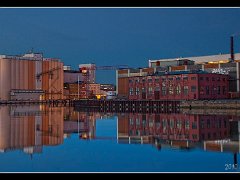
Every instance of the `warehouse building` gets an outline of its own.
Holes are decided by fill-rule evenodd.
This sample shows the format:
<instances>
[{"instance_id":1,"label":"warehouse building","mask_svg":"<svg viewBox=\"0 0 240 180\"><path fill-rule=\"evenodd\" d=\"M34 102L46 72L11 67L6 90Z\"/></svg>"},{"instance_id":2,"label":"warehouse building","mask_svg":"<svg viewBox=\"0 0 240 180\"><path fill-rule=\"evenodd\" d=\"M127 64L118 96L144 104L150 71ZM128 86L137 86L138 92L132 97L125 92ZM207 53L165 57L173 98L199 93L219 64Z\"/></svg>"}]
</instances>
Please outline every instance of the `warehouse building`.
<instances>
[{"instance_id":1,"label":"warehouse building","mask_svg":"<svg viewBox=\"0 0 240 180\"><path fill-rule=\"evenodd\" d=\"M202 72L196 73L180 72L176 73L177 72L173 73L159 75L147 76L137 76L128 78L129 96L128 94L129 99L134 100L142 100L146 99L150 100L181 100L188 99L186 100L199 99L224 99L228 98L228 79L229 79L227 75L207 73Z\"/></svg>"},{"instance_id":2,"label":"warehouse building","mask_svg":"<svg viewBox=\"0 0 240 180\"><path fill-rule=\"evenodd\" d=\"M156 72L158 68L165 68L165 70L170 72L175 71L181 71L186 70L184 71L193 70L202 70L206 71L210 73L227 74L230 76L229 83L229 91L233 94L239 94L240 92L240 59L240 53L237 53L233 54L224 54L205 56L189 57L181 58L163 59L153 60L149 60L149 67L155 69ZM194 64L191 63L194 62Z\"/></svg>"},{"instance_id":3,"label":"warehouse building","mask_svg":"<svg viewBox=\"0 0 240 180\"><path fill-rule=\"evenodd\" d=\"M128 85L129 77L133 77L137 76L141 77L148 76L156 74L163 74L184 72L193 72L204 71L210 74L221 74L229 76L228 80L229 82L228 89L228 93L230 98L239 98L240 96L240 56L240 52L235 54L223 54L207 56L189 57L181 58L163 59L153 60L149 60L149 67L146 68L130 69L117 70L116 75L116 83L117 85L116 90L119 97L128 98L129 94L129 89Z\"/></svg>"},{"instance_id":4,"label":"warehouse building","mask_svg":"<svg viewBox=\"0 0 240 180\"><path fill-rule=\"evenodd\" d=\"M31 53L33 52L22 55L13 56L5 55L0 55L0 100L38 100L59 99L63 99L63 63L59 59L53 58L44 58L42 53Z\"/></svg>"}]
</instances>

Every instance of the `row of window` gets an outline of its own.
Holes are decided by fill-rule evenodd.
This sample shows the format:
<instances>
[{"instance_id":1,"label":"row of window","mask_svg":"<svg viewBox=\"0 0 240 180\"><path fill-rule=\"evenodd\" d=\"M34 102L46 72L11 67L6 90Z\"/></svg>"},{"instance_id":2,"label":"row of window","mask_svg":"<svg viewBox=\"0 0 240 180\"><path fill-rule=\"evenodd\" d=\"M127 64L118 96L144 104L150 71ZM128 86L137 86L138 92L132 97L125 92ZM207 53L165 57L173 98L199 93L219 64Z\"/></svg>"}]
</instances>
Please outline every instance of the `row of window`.
<instances>
[{"instance_id":1,"label":"row of window","mask_svg":"<svg viewBox=\"0 0 240 180\"><path fill-rule=\"evenodd\" d=\"M161 123L160 121L155 121L156 126L158 129L161 125L163 128L167 128L165 127L170 126L170 128L174 128L175 127L180 128L185 127L185 129L189 129L190 128L190 124L189 120L181 121L183 120L176 120L176 121L172 119L169 120L171 121L169 121L166 119L162 119ZM153 120L149 120L148 123L149 127L153 127L154 123L154 121ZM141 119L135 119L135 122L137 126L140 126L141 125L140 120ZM197 122L193 122L192 125L192 129L197 129ZM129 124L132 125L134 125L134 119L130 118L129 120ZM143 127L147 127L145 126L147 125L146 120L143 119L142 122ZM169 122L169 126L168 123L168 121Z\"/></svg>"},{"instance_id":2,"label":"row of window","mask_svg":"<svg viewBox=\"0 0 240 180\"><path fill-rule=\"evenodd\" d=\"M209 128L213 127L211 128L222 128L222 126L225 128L227 128L227 121L225 120L224 119L223 124L221 120L215 120L211 122L210 119L207 119L207 123L205 124L206 121L202 120L201 119L200 124L201 128L205 128L205 127Z\"/></svg>"},{"instance_id":3,"label":"row of window","mask_svg":"<svg viewBox=\"0 0 240 180\"><path fill-rule=\"evenodd\" d=\"M129 90L129 94L132 95L138 95L142 92L143 93L153 94L153 91L157 91L157 92L161 90L161 94L164 96L168 94L171 95L175 95L173 94L179 95L183 92L184 95L188 95L189 91L189 86L185 86L181 87L182 86L178 85L175 87L172 85L168 86L156 87L153 90L153 87L144 88L146 87L141 88L141 92L139 87L136 87L135 89L131 87ZM225 95L227 91L226 86L211 86L213 87L207 86L201 86L199 90L200 91L200 95L210 95L210 91L212 95ZM192 93L195 93L197 91L197 87L195 86L191 86L190 89Z\"/></svg>"},{"instance_id":4,"label":"row of window","mask_svg":"<svg viewBox=\"0 0 240 180\"><path fill-rule=\"evenodd\" d=\"M157 128L161 127L165 128L169 126L171 128L182 128L189 129L190 127L190 121L188 120L177 120L169 119L171 120L166 119L162 119L162 121L155 121L155 124ZM207 123L206 121L202 120L200 122L200 126L202 129L207 128L207 129L212 128L223 128L221 127L227 128L227 122L225 119L223 122L220 120L211 121L213 122L211 124L209 119L208 118ZM134 119L130 118L129 120L129 124L133 126L135 121L135 123L138 127L139 126L142 124L143 127L145 127L147 126L147 122L144 118L142 121L142 123L139 118ZM154 120L152 119L148 121L148 125L149 127L153 127L154 125ZM193 121L195 122L192 122L192 129L196 129L198 128L197 123L197 121ZM205 125L205 121L206 123Z\"/></svg>"},{"instance_id":5,"label":"row of window","mask_svg":"<svg viewBox=\"0 0 240 180\"><path fill-rule=\"evenodd\" d=\"M136 80L132 79L129 79L129 82L130 84L135 82L136 83L141 83L139 82L145 83L146 81L150 83L153 82L154 79L154 82L159 82L160 80L160 78L156 78L155 79L149 78L147 80L145 79L134 79ZM201 81L205 80L208 81L212 80L213 81L221 81L221 80L225 82L226 80L226 78L224 77L211 77L213 78L205 77L200 77L199 80ZM163 82L164 81L172 81L175 79L172 77L168 78L164 77L161 78ZM188 81L188 79L189 81L189 77L184 77L182 78L184 81ZM175 77L176 81L180 81L181 80L181 77L176 77L176 79ZM190 79L193 80L197 80L197 77L191 77Z\"/></svg>"},{"instance_id":6,"label":"row of window","mask_svg":"<svg viewBox=\"0 0 240 180\"><path fill-rule=\"evenodd\" d=\"M213 138L214 139L218 137L219 138L226 137L227 135L227 131L222 132L224 133L220 132L216 132L210 133L210 132L206 134L201 134L201 136L202 140L209 139ZM136 136L145 135L151 135L153 134L144 130L129 130L129 135L138 135ZM190 139L189 134L186 134L183 136L179 134L178 137L187 138L189 139L189 137ZM192 139L197 140L199 139L197 138L199 138L197 134L192 134Z\"/></svg>"}]
</instances>

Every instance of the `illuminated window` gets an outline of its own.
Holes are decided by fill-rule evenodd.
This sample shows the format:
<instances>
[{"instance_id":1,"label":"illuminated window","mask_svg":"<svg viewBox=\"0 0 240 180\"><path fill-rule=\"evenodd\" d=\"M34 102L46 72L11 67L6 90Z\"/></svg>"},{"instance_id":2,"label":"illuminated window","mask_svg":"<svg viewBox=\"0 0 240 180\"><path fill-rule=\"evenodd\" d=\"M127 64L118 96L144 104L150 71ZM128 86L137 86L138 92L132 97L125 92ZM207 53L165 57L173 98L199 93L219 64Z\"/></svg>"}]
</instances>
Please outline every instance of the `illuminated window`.
<instances>
[{"instance_id":1,"label":"illuminated window","mask_svg":"<svg viewBox=\"0 0 240 180\"><path fill-rule=\"evenodd\" d=\"M177 95L181 94L181 85L179 83L176 88L176 93Z\"/></svg>"},{"instance_id":2,"label":"illuminated window","mask_svg":"<svg viewBox=\"0 0 240 180\"><path fill-rule=\"evenodd\" d=\"M170 119L170 128L173 129L174 127L174 119Z\"/></svg>"},{"instance_id":3,"label":"illuminated window","mask_svg":"<svg viewBox=\"0 0 240 180\"><path fill-rule=\"evenodd\" d=\"M181 120L177 120L177 128L180 129L181 129L182 125L182 121Z\"/></svg>"},{"instance_id":4,"label":"illuminated window","mask_svg":"<svg viewBox=\"0 0 240 180\"><path fill-rule=\"evenodd\" d=\"M172 84L170 84L169 87L169 94L172 95L174 94L174 88Z\"/></svg>"},{"instance_id":5,"label":"illuminated window","mask_svg":"<svg viewBox=\"0 0 240 180\"><path fill-rule=\"evenodd\" d=\"M148 93L151 94L152 94L152 87L149 87L148 89Z\"/></svg>"},{"instance_id":6,"label":"illuminated window","mask_svg":"<svg viewBox=\"0 0 240 180\"><path fill-rule=\"evenodd\" d=\"M130 88L129 93L131 95L133 95L133 88Z\"/></svg>"},{"instance_id":7,"label":"illuminated window","mask_svg":"<svg viewBox=\"0 0 240 180\"><path fill-rule=\"evenodd\" d=\"M164 97L167 93L167 89L165 83L162 83L162 94Z\"/></svg>"}]
</instances>

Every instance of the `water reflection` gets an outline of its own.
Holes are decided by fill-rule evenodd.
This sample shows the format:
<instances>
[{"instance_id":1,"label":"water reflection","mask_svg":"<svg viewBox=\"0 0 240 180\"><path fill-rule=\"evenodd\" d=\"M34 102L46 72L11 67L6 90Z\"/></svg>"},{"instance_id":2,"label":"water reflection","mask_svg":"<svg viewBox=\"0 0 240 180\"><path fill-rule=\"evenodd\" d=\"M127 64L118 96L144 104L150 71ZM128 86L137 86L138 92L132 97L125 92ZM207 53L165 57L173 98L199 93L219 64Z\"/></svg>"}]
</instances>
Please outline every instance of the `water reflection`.
<instances>
[{"instance_id":1,"label":"water reflection","mask_svg":"<svg viewBox=\"0 0 240 180\"><path fill-rule=\"evenodd\" d=\"M170 150L183 150L186 152L196 149L208 152L216 152L232 154L231 163L237 167L237 156L240 151L240 146L239 142L240 136L240 120L239 116L231 115L215 115L180 113L170 114L150 114L135 113L107 114L96 112L84 112L76 111L71 107L59 107L39 106L0 106L0 153L11 152L18 150L31 155L35 153L40 153L44 154L44 146L53 146L57 147L62 145L74 135L72 147L82 145L92 147L91 143L98 148L99 140L104 141L105 145L112 146L111 153L122 153L116 150L128 144L146 144L145 147L151 145L160 151L158 154L164 149ZM107 129L101 129L101 126L97 126L97 122L109 118L111 121L117 117L116 130L110 136L106 137L99 136L97 132L105 131ZM103 151L98 151L93 150L99 157ZM69 154L69 158L76 156L76 154ZM85 140L92 140L87 145ZM138 146L140 150L143 146ZM105 141L110 139L109 143ZM77 143L75 138L77 135ZM144 156L140 152L140 156ZM88 167L92 167L90 163Z\"/></svg>"},{"instance_id":2,"label":"water reflection","mask_svg":"<svg viewBox=\"0 0 240 180\"><path fill-rule=\"evenodd\" d=\"M105 113L93 112L85 112L73 111L75 110L71 107L69 107L64 109L64 137L67 138L71 136L71 134L76 133L77 133L80 139L87 139L89 140L98 138L96 136L96 120L99 119L108 119L113 117L113 114L111 113L103 114Z\"/></svg>"},{"instance_id":3,"label":"water reflection","mask_svg":"<svg viewBox=\"0 0 240 180\"><path fill-rule=\"evenodd\" d=\"M74 111L72 107L60 107L40 106L37 105L33 106L0 106L0 152L7 152L15 150L21 150L26 153L31 154L38 153L42 153L43 146L54 146L59 145L63 143L64 138L68 138L74 133L78 133L80 139L94 139L96 130L96 119L105 119L113 116L110 114L104 114L89 112L78 112Z\"/></svg>"},{"instance_id":4,"label":"water reflection","mask_svg":"<svg viewBox=\"0 0 240 180\"><path fill-rule=\"evenodd\" d=\"M239 142L240 136L240 121L238 116L222 115L208 115L186 114L150 114L131 113L127 114L118 114L118 143L130 143L152 144L159 150L164 147L177 148L189 150L196 148L201 148L206 151L227 152L233 153L233 164L237 165L237 155L240 151L240 146Z\"/></svg>"},{"instance_id":5,"label":"water reflection","mask_svg":"<svg viewBox=\"0 0 240 180\"><path fill-rule=\"evenodd\" d=\"M2 106L0 109L0 152L6 152L16 150L21 150L26 153L30 154L37 153L41 153L43 145L51 146L58 145L63 143L63 108L54 109L54 112L50 107L36 106Z\"/></svg>"}]
</instances>

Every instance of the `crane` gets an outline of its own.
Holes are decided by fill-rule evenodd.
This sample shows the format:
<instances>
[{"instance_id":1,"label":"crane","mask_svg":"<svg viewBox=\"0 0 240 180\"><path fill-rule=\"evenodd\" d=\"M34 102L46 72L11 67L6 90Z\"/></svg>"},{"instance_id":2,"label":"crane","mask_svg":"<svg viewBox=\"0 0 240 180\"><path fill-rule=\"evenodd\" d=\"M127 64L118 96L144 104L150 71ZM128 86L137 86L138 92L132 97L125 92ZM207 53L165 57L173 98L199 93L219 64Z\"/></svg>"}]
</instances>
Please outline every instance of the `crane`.
<instances>
[{"instance_id":1,"label":"crane","mask_svg":"<svg viewBox=\"0 0 240 180\"><path fill-rule=\"evenodd\" d=\"M45 94L61 94L62 92L57 89L59 88L54 87L54 83L56 82L59 77L59 73L57 73L57 76L54 80L53 77L54 74L52 73L55 71L57 71L62 68L58 66L56 67L55 67L49 70L41 72L36 74L36 77L37 81L40 81L40 77L44 75L49 75L49 78L52 79L53 79L53 80L48 88L49 89L45 89ZM54 88L55 90L55 92L49 92L50 88Z\"/></svg>"},{"instance_id":2,"label":"crane","mask_svg":"<svg viewBox=\"0 0 240 180\"><path fill-rule=\"evenodd\" d=\"M57 68L53 68L47 71L42 72L37 74L36 75L37 80L40 80L40 76L44 75L45 74L49 74L51 79L52 79L53 74L53 70L54 71L61 69L60 67L55 67Z\"/></svg>"},{"instance_id":3,"label":"crane","mask_svg":"<svg viewBox=\"0 0 240 180\"><path fill-rule=\"evenodd\" d=\"M94 63L93 66L89 67L84 66L79 69L82 74L83 79L83 83L86 90L86 98L89 98L90 94L89 87L89 81L90 83L89 79L90 71L101 70L116 70L123 69L127 69L130 67L127 65L123 65L107 66L96 66Z\"/></svg>"}]
</instances>

